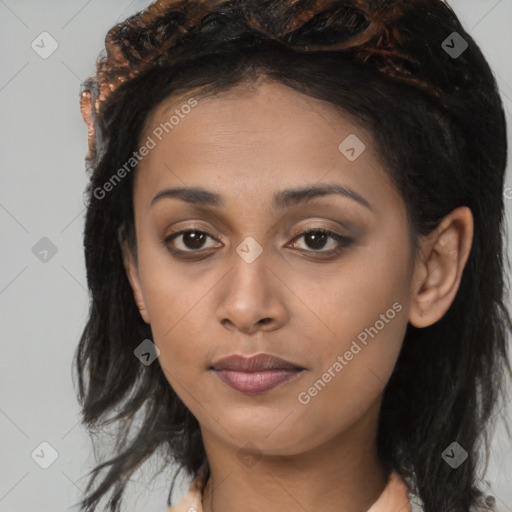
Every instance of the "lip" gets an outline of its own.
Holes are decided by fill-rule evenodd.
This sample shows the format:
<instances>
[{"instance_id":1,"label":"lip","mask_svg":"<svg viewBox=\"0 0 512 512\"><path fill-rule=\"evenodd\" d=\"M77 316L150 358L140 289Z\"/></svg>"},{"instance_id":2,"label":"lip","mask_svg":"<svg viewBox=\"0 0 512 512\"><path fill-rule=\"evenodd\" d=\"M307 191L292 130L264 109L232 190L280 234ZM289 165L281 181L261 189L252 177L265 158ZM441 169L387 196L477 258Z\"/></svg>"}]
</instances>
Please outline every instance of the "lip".
<instances>
[{"instance_id":1,"label":"lip","mask_svg":"<svg viewBox=\"0 0 512 512\"><path fill-rule=\"evenodd\" d=\"M260 393L274 388L292 379L302 372L305 369L276 356L269 354L258 354L250 357L246 357L236 354L234 354L216 361L210 368L222 381L231 387L239 391L250 394Z\"/></svg>"},{"instance_id":2,"label":"lip","mask_svg":"<svg viewBox=\"0 0 512 512\"><path fill-rule=\"evenodd\" d=\"M288 361L273 355L265 353L261 353L248 357L239 354L235 354L222 358L211 365L211 368L215 370L234 370L244 372L253 372L269 370L292 370L305 369Z\"/></svg>"},{"instance_id":3,"label":"lip","mask_svg":"<svg viewBox=\"0 0 512 512\"><path fill-rule=\"evenodd\" d=\"M269 370L248 372L244 372L233 370L213 370L216 375L225 383L236 390L242 392L249 394L261 393L274 388L292 379L304 371L297 369L295 370Z\"/></svg>"}]
</instances>

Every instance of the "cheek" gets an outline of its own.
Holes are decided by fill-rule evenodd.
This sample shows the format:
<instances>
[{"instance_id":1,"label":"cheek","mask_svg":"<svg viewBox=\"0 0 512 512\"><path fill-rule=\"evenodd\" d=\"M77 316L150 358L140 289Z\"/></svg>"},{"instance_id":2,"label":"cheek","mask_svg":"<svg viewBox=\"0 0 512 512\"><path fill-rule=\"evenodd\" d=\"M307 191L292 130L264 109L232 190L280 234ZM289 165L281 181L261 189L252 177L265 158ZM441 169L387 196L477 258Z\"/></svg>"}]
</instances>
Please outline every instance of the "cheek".
<instances>
[{"instance_id":1,"label":"cheek","mask_svg":"<svg viewBox=\"0 0 512 512\"><path fill-rule=\"evenodd\" d=\"M305 379L296 396L295 414L291 415L294 424L301 424L303 432L310 432L307 442L313 446L335 435L339 432L349 428L360 418L379 400L392 373L401 347L406 325L404 310L397 312L400 306L395 302L395 309L391 308L383 312L389 323L379 323L375 322L359 332L360 336L338 338L337 342L327 348L322 366ZM291 424L283 427L283 433L286 434L286 427L293 428ZM352 332L358 331L359 327L354 326Z\"/></svg>"},{"instance_id":2,"label":"cheek","mask_svg":"<svg viewBox=\"0 0 512 512\"><path fill-rule=\"evenodd\" d=\"M361 251L336 273L325 280L312 296L311 302L315 305L319 319L317 333L323 332L316 345L321 359L301 391L305 393L302 402L309 402L305 407L325 416L331 411L332 417L342 421L358 415L382 392L392 373L401 348L408 321L408 302L407 251L395 250L389 243L374 251ZM304 290L308 284L304 281ZM311 417L305 421L314 421Z\"/></svg>"},{"instance_id":3,"label":"cheek","mask_svg":"<svg viewBox=\"0 0 512 512\"><path fill-rule=\"evenodd\" d=\"M294 276L293 290L296 295L303 298L309 312L308 317L311 321L311 328L319 335L325 353L331 360L334 355L349 349L351 341L358 338L363 341L371 338L366 330L376 326L380 338L390 335L391 339L396 339L395 334L401 333L407 322L404 314L400 314L398 310L406 311L409 284L407 270L407 252L376 240L371 247L359 249L338 264L325 271L319 272L312 280L305 271L300 279Z\"/></svg>"},{"instance_id":4,"label":"cheek","mask_svg":"<svg viewBox=\"0 0 512 512\"><path fill-rule=\"evenodd\" d=\"M213 276L202 279L199 286L193 284L198 282L197 276L191 276L189 271L185 272L181 266L171 262L171 257L164 248L145 246L142 242L139 254L139 272L143 290L144 299L150 319L153 341L160 350L159 360L164 370L173 375L187 375L187 369L198 368L205 358L204 348L199 341L205 337L204 329L206 312L204 308L205 290L211 289L215 284Z\"/></svg>"}]
</instances>

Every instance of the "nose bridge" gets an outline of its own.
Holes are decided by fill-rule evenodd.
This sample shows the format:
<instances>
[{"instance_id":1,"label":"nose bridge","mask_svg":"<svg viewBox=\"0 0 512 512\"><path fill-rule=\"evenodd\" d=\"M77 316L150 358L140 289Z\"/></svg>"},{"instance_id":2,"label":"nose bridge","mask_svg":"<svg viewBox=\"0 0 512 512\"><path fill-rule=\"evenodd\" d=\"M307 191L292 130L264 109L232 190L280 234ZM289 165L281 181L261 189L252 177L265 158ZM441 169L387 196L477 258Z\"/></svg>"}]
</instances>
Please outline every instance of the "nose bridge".
<instances>
[{"instance_id":1,"label":"nose bridge","mask_svg":"<svg viewBox=\"0 0 512 512\"><path fill-rule=\"evenodd\" d=\"M275 272L271 271L272 257L270 250L266 250L253 238L247 237L239 245L234 248L231 260L231 268L226 278L223 291L217 309L218 320L224 325L228 324L233 325L241 330L250 331L259 323L265 325L280 322L284 319L285 309L276 280Z\"/></svg>"},{"instance_id":2,"label":"nose bridge","mask_svg":"<svg viewBox=\"0 0 512 512\"><path fill-rule=\"evenodd\" d=\"M268 288L273 288L269 282L269 279L272 274L268 268L270 252L268 249L264 250L263 246L258 243L253 237L246 237L239 245L234 248L233 254L231 259L232 267L228 280L229 284L229 293L241 298L245 301L254 301L261 300L263 296L272 291Z\"/></svg>"}]
</instances>

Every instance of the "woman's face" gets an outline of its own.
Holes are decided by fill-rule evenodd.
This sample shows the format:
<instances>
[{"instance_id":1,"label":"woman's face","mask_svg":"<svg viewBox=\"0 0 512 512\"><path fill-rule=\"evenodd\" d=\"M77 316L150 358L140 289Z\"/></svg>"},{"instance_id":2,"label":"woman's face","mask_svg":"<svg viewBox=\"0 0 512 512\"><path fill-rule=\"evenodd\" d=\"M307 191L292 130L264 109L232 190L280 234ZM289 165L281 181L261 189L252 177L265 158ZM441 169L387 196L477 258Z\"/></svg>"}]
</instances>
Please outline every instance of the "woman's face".
<instances>
[{"instance_id":1,"label":"woman's face","mask_svg":"<svg viewBox=\"0 0 512 512\"><path fill-rule=\"evenodd\" d=\"M203 438L215 438L236 448L249 443L266 454L285 455L309 450L345 433L368 417L376 419L382 393L395 365L407 325L412 285L409 236L405 205L382 167L369 134L323 102L270 82L197 101L187 96L162 104L148 122L142 140L150 149L140 161L134 185L135 226L138 245L138 268L128 266L132 286L144 320L149 323L160 354L158 361L172 387L201 424ZM234 375L249 387L237 390L219 377L223 374L210 368L221 358L234 354L248 356L265 353L277 356L304 370L285 374L289 379L260 392L256 386L268 373ZM161 194L165 189L183 189L182 193ZM200 194L185 191L189 189L205 190ZM190 233L168 237L185 229ZM333 232L323 236L319 229Z\"/></svg>"}]
</instances>

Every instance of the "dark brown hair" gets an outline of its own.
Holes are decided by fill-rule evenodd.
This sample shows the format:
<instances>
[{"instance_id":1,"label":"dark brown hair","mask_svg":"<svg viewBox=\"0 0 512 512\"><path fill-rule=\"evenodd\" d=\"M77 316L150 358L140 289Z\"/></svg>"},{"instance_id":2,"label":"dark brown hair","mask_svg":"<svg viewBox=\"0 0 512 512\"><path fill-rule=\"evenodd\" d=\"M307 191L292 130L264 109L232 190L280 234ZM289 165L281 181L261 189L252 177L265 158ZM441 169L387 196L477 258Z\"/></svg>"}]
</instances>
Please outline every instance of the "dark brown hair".
<instances>
[{"instance_id":1,"label":"dark brown hair","mask_svg":"<svg viewBox=\"0 0 512 512\"><path fill-rule=\"evenodd\" d=\"M496 82L480 49L463 27L450 7L440 0L208 0L159 2L111 29L106 38L106 53L99 58L96 75L84 83L92 98L94 125L84 242L88 284L91 297L89 317L76 353L79 398L85 425L91 429L118 424L116 455L94 469L87 492L105 467L109 472L81 503L82 511L92 511L107 492L114 491L108 503L111 511L118 511L128 479L146 459L160 451L166 467L173 462L193 477L206 458L197 420L176 395L157 363L144 367L132 352L145 339L152 339L151 328L140 318L122 262L117 233L124 233L136 255L133 209L133 181L136 167L102 198L96 193L129 159L139 146L144 123L159 104L174 94L192 92L195 98L207 97L262 78L273 80L312 97L325 100L369 129L388 172L405 201L415 250L419 235L429 234L456 206L469 206L475 219L473 244L455 301L441 320L421 330L409 324L395 369L384 391L378 434L378 455L389 470L397 470L422 501L425 512L464 512L487 509L477 474L484 447L488 459L488 427L496 415L510 369L507 354L507 335L512 331L512 322L504 303L506 289L504 264L503 191L507 152L505 117ZM454 471L440 456L454 440L468 452L468 459ZM450 55L442 45L455 31L469 46L459 56Z\"/></svg>"}]
</instances>

